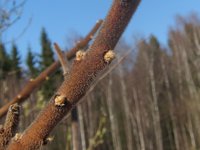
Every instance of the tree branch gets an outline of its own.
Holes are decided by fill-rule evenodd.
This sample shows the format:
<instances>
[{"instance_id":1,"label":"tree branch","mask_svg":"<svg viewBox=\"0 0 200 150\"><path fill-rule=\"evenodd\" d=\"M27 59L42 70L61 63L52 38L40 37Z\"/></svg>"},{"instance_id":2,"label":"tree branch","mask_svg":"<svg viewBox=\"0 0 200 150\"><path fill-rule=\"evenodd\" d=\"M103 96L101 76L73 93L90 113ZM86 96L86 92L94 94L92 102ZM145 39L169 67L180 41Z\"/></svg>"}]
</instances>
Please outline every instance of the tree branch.
<instances>
[{"instance_id":1,"label":"tree branch","mask_svg":"<svg viewBox=\"0 0 200 150\"><path fill-rule=\"evenodd\" d=\"M34 122L30 126L23 134L20 140L12 142L9 146L8 150L19 150L23 149L30 150L39 149L43 142L48 136L52 130L59 122L74 106L81 98L86 92L93 79L99 71L106 67L110 62L104 61L104 55L110 50L114 49L120 37L131 18L133 14L140 2L140 0L115 0L105 20L99 33L90 48L84 59L79 61L75 60L70 73L68 79L64 81L58 90L44 109L38 116ZM62 99L63 101L62 105L56 105L56 99Z\"/></svg>"},{"instance_id":2,"label":"tree branch","mask_svg":"<svg viewBox=\"0 0 200 150\"><path fill-rule=\"evenodd\" d=\"M2 118L6 113L10 105L15 104L13 103L17 103L19 104L25 101L36 88L40 86L43 82L44 81L60 67L60 65L59 61L57 61L55 62L41 73L38 77L34 79L30 79L23 88L10 102L6 104L1 108L0 109L0 118ZM66 53L66 56L68 60L72 59L75 55L77 51L81 49L87 45L92 38L92 37L96 32L99 28L103 21L101 20L99 20L93 28L84 39L79 42L78 42L76 46Z\"/></svg>"},{"instance_id":3,"label":"tree branch","mask_svg":"<svg viewBox=\"0 0 200 150\"><path fill-rule=\"evenodd\" d=\"M63 72L63 76L66 77L68 75L69 71L69 66L67 58L65 57L62 51L58 45L57 43L54 43L55 50L58 56L58 58L62 67Z\"/></svg>"}]
</instances>

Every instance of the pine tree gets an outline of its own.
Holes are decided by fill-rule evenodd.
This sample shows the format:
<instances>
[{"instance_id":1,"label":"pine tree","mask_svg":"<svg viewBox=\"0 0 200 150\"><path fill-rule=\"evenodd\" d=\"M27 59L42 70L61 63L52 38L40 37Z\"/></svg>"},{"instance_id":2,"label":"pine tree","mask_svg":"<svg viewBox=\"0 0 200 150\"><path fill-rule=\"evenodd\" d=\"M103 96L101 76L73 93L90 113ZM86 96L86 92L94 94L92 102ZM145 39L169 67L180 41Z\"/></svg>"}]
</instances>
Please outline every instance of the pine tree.
<instances>
[{"instance_id":1,"label":"pine tree","mask_svg":"<svg viewBox=\"0 0 200 150\"><path fill-rule=\"evenodd\" d=\"M160 48L160 45L158 39L153 35L151 35L150 38L150 44L153 48L158 49Z\"/></svg>"},{"instance_id":2,"label":"pine tree","mask_svg":"<svg viewBox=\"0 0 200 150\"><path fill-rule=\"evenodd\" d=\"M17 77L21 77L21 71L20 62L20 58L18 50L16 44L13 43L11 53L11 62L12 66L10 67L12 67L12 71L16 74Z\"/></svg>"},{"instance_id":3,"label":"pine tree","mask_svg":"<svg viewBox=\"0 0 200 150\"><path fill-rule=\"evenodd\" d=\"M36 77L38 74L38 70L35 66L36 63L35 58L32 52L30 47L28 47L28 51L26 59L26 64L28 68L29 72L29 75L32 77Z\"/></svg>"},{"instance_id":4,"label":"pine tree","mask_svg":"<svg viewBox=\"0 0 200 150\"><path fill-rule=\"evenodd\" d=\"M48 36L44 28L43 27L41 34L41 42L42 52L41 57L42 61L41 59L41 64L42 70L43 70L53 63L54 61L53 55L53 51L52 49L50 39L49 41Z\"/></svg>"},{"instance_id":5,"label":"pine tree","mask_svg":"<svg viewBox=\"0 0 200 150\"><path fill-rule=\"evenodd\" d=\"M10 73L11 67L11 61L8 54L7 55L6 50L3 44L1 42L0 44L0 79L5 78L5 76L6 76L9 71Z\"/></svg>"},{"instance_id":6,"label":"pine tree","mask_svg":"<svg viewBox=\"0 0 200 150\"><path fill-rule=\"evenodd\" d=\"M41 60L40 65L41 71L42 71L51 65L54 61L53 55L53 51L51 45L51 41L50 41L46 32L44 28L43 27L41 34ZM52 95L52 94L55 89L55 79L56 78L52 77L47 80L49 81L47 81L43 84L41 92L42 92L42 95L44 100L48 100Z\"/></svg>"}]
</instances>

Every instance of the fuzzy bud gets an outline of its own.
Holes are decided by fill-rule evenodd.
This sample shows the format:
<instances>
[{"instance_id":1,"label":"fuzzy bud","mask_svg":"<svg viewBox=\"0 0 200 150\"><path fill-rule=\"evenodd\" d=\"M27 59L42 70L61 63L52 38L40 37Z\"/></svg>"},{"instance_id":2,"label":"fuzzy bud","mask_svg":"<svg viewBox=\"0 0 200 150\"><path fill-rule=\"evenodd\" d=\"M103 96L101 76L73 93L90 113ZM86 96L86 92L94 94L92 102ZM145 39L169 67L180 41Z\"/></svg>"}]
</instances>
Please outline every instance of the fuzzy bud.
<instances>
[{"instance_id":1,"label":"fuzzy bud","mask_svg":"<svg viewBox=\"0 0 200 150\"><path fill-rule=\"evenodd\" d=\"M45 80L47 80L48 82L49 78L48 75L47 77L46 75Z\"/></svg>"},{"instance_id":2,"label":"fuzzy bud","mask_svg":"<svg viewBox=\"0 0 200 150\"><path fill-rule=\"evenodd\" d=\"M21 95L17 95L17 98L20 99L23 97Z\"/></svg>"},{"instance_id":3,"label":"fuzzy bud","mask_svg":"<svg viewBox=\"0 0 200 150\"><path fill-rule=\"evenodd\" d=\"M54 137L53 138L52 136L47 138L43 141L43 145L45 145L53 141Z\"/></svg>"},{"instance_id":4,"label":"fuzzy bud","mask_svg":"<svg viewBox=\"0 0 200 150\"><path fill-rule=\"evenodd\" d=\"M55 104L56 106L60 106L61 107L65 105L67 101L66 97L61 95L57 95L55 98Z\"/></svg>"},{"instance_id":5,"label":"fuzzy bud","mask_svg":"<svg viewBox=\"0 0 200 150\"><path fill-rule=\"evenodd\" d=\"M86 54L87 53L81 50L80 50L76 52L76 60L79 61L84 59Z\"/></svg>"},{"instance_id":6,"label":"fuzzy bud","mask_svg":"<svg viewBox=\"0 0 200 150\"><path fill-rule=\"evenodd\" d=\"M110 63L115 57L115 52L114 54L113 50L109 50L104 56L104 60L106 63Z\"/></svg>"},{"instance_id":7,"label":"fuzzy bud","mask_svg":"<svg viewBox=\"0 0 200 150\"><path fill-rule=\"evenodd\" d=\"M21 139L22 135L21 133L16 133L14 137L14 141L17 141Z\"/></svg>"},{"instance_id":8,"label":"fuzzy bud","mask_svg":"<svg viewBox=\"0 0 200 150\"><path fill-rule=\"evenodd\" d=\"M33 82L35 80L32 78L31 77L30 82Z\"/></svg>"}]
</instances>

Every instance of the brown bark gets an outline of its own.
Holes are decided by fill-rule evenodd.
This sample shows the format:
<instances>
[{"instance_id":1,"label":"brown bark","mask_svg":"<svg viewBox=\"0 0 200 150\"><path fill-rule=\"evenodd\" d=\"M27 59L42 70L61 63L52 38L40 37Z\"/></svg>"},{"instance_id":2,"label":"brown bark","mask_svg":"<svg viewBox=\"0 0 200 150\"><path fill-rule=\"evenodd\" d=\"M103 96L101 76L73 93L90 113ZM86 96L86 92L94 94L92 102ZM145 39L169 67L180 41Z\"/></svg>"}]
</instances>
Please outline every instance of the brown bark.
<instances>
[{"instance_id":1,"label":"brown bark","mask_svg":"<svg viewBox=\"0 0 200 150\"><path fill-rule=\"evenodd\" d=\"M17 141L13 141L9 146L8 150L22 150L24 149L29 150L38 149L49 134L52 130L58 123L73 107L80 99L85 93L97 73L108 65L108 63L104 61L104 55L110 50L114 49L120 37L140 2L140 0L115 0L101 29L94 42L89 49L89 51L85 59L79 61L75 60L71 71L68 79L64 81L56 93L44 109L39 115L29 128L24 132L21 138ZM64 105L60 106L55 105L55 101L58 99L64 99Z\"/></svg>"},{"instance_id":2,"label":"brown bark","mask_svg":"<svg viewBox=\"0 0 200 150\"><path fill-rule=\"evenodd\" d=\"M55 62L42 72L39 76L34 79L30 79L23 88L11 101L6 104L1 108L0 109L0 118L2 118L6 113L10 105L14 104L15 103L21 103L25 101L35 89L41 85L48 77L49 76L55 72L60 66L60 62L58 61ZM84 39L77 43L77 45L69 51L66 54L67 59L69 60L73 58L78 50L81 49L87 45L92 38L92 37L96 32L99 28L102 23L102 20L99 20L93 28Z\"/></svg>"}]
</instances>

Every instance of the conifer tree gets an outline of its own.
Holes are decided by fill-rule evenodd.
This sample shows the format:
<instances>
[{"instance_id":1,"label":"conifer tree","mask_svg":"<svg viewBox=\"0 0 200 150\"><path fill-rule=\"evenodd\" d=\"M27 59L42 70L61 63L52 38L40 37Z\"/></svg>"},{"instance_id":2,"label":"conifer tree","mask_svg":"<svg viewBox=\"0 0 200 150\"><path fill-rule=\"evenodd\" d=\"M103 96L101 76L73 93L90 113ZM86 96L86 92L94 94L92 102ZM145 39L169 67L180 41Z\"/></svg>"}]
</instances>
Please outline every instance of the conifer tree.
<instances>
[{"instance_id":1,"label":"conifer tree","mask_svg":"<svg viewBox=\"0 0 200 150\"><path fill-rule=\"evenodd\" d=\"M26 64L28 68L29 74L31 77L36 77L38 73L38 70L35 66L36 63L35 58L32 52L30 47L28 47L28 51L26 59Z\"/></svg>"},{"instance_id":2,"label":"conifer tree","mask_svg":"<svg viewBox=\"0 0 200 150\"><path fill-rule=\"evenodd\" d=\"M52 64L54 61L53 55L53 51L51 45L51 41L50 41L46 32L44 28L43 28L41 32L41 38L40 36L41 44L41 58L40 65L41 71L42 71ZM55 89L55 78L52 77L47 80L49 81L47 81L43 84L41 92L42 92L42 95L44 100L48 100L52 95L52 94Z\"/></svg>"},{"instance_id":3,"label":"conifer tree","mask_svg":"<svg viewBox=\"0 0 200 150\"><path fill-rule=\"evenodd\" d=\"M7 74L11 69L11 61L8 54L7 55L6 50L3 44L4 43L0 43L0 76L1 80L3 77L4 79Z\"/></svg>"},{"instance_id":4,"label":"conifer tree","mask_svg":"<svg viewBox=\"0 0 200 150\"><path fill-rule=\"evenodd\" d=\"M13 43L11 53L11 63L12 71L14 71L14 73L15 73L17 77L21 77L21 73L20 62L20 58L18 50L16 44Z\"/></svg>"},{"instance_id":5,"label":"conifer tree","mask_svg":"<svg viewBox=\"0 0 200 150\"><path fill-rule=\"evenodd\" d=\"M42 47L41 52L42 52L41 55L41 67L42 67L41 69L43 70L53 63L54 61L53 55L53 51L51 45L51 43L46 32L44 28L43 27L41 34L41 49Z\"/></svg>"}]
</instances>

